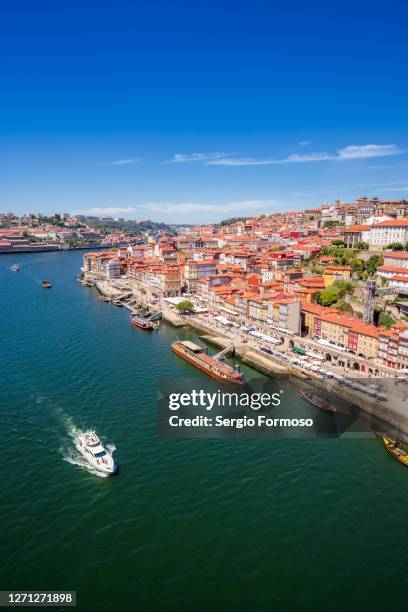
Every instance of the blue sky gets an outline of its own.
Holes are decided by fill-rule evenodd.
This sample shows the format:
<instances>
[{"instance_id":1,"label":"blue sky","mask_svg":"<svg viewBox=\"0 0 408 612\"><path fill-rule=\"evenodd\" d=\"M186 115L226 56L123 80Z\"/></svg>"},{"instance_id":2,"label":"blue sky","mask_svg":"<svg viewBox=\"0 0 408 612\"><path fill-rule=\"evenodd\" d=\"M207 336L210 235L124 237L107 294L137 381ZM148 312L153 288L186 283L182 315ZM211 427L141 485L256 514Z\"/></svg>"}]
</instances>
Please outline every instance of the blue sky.
<instances>
[{"instance_id":1,"label":"blue sky","mask_svg":"<svg viewBox=\"0 0 408 612\"><path fill-rule=\"evenodd\" d=\"M363 194L389 198L408 198L408 129L406 120L408 39L405 26L408 10L402 3L352 2L197 1L115 2L53 2L8 0L2 3L0 26L1 81L0 110L0 210L50 212L55 210L179 222L207 222L237 215L247 215L314 206L338 197L347 202Z\"/></svg>"}]
</instances>

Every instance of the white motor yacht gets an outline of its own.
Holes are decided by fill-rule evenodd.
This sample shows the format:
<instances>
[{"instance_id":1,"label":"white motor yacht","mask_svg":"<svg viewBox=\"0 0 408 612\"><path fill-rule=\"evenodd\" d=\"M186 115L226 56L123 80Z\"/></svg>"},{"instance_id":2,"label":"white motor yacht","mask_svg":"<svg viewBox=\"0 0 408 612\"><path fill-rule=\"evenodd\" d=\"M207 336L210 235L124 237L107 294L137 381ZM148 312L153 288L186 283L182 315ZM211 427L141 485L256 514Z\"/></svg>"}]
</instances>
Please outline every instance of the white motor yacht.
<instances>
[{"instance_id":1,"label":"white motor yacht","mask_svg":"<svg viewBox=\"0 0 408 612\"><path fill-rule=\"evenodd\" d=\"M114 473L116 469L116 465L111 452L103 445L95 431L89 430L78 436L75 440L75 444L77 449L91 466L97 470L106 474L110 475Z\"/></svg>"}]
</instances>

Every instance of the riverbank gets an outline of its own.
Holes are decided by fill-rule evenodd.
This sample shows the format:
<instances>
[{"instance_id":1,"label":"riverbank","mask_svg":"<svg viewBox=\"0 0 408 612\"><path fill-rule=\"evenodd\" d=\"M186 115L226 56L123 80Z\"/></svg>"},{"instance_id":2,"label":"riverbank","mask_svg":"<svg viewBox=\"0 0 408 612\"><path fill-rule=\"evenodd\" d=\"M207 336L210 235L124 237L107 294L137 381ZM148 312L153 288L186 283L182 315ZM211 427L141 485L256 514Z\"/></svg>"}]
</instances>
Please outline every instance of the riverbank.
<instances>
[{"instance_id":1,"label":"riverbank","mask_svg":"<svg viewBox=\"0 0 408 612\"><path fill-rule=\"evenodd\" d=\"M41 245L35 246L34 244L30 246L2 249L0 249L0 255L6 255L23 253L21 254L51 252L66 252L82 250L92 251L95 250L108 250L114 248L119 248L130 245L128 243L120 243L113 245L96 245L93 243L87 243L87 244L75 246L70 246L67 248L63 248L61 244L49 245ZM138 241L129 246L132 246L143 244L143 241Z\"/></svg>"},{"instance_id":2,"label":"riverbank","mask_svg":"<svg viewBox=\"0 0 408 612\"><path fill-rule=\"evenodd\" d=\"M186 327L195 332L203 341L223 349L233 344L235 356L243 363L263 374L274 377L291 378L298 381L305 381L331 397L346 401L352 406L362 412L370 419L375 419L381 426L381 431L386 432L398 428L408 443L408 411L405 407L405 399L396 385L403 384L401 380L379 377L366 379L366 384L375 385L386 399L381 402L364 393L346 386L334 379L323 378L318 374L310 370L306 371L299 366L278 360L274 355L263 352L252 338L242 334L232 333L213 321L209 324L202 317L194 315L181 315L175 310L166 306L162 306L162 318L174 327ZM102 294L113 298L123 294L123 288L114 287L111 281L98 281L95 286ZM144 295L140 294L139 299L143 300ZM349 380L354 379L350 375ZM361 377L357 380L361 382Z\"/></svg>"},{"instance_id":3,"label":"riverbank","mask_svg":"<svg viewBox=\"0 0 408 612\"><path fill-rule=\"evenodd\" d=\"M324 379L312 373L306 373L300 368L294 365L279 362L271 356L263 353L256 347L246 342L232 338L199 321L192 316L186 317L177 317L184 322L185 326L195 331L203 340L220 348L225 348L234 343L235 347L235 355L244 363L264 374L277 377L292 377L300 381L306 381L316 389L335 399L346 401L350 405L364 413L367 419L372 420L376 430L385 433L398 429L404 441L408 443L408 414L403 387L404 382L397 379L370 378L370 384L378 383L388 400L381 402L363 393L345 386L333 379ZM171 323L171 319L165 319Z\"/></svg>"}]
</instances>

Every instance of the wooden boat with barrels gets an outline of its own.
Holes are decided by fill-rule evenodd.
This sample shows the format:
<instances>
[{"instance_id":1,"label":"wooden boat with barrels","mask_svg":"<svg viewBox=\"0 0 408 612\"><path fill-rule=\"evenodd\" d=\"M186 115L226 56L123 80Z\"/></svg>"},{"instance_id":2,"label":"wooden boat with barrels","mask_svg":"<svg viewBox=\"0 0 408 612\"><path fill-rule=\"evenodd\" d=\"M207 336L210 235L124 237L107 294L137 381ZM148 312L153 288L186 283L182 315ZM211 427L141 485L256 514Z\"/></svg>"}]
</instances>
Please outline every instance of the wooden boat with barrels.
<instances>
[{"instance_id":1,"label":"wooden boat with barrels","mask_svg":"<svg viewBox=\"0 0 408 612\"><path fill-rule=\"evenodd\" d=\"M242 374L233 367L224 362L222 362L204 352L203 348L190 341L174 341L171 346L172 349L177 355L215 379L226 382L241 384L245 382Z\"/></svg>"}]
</instances>

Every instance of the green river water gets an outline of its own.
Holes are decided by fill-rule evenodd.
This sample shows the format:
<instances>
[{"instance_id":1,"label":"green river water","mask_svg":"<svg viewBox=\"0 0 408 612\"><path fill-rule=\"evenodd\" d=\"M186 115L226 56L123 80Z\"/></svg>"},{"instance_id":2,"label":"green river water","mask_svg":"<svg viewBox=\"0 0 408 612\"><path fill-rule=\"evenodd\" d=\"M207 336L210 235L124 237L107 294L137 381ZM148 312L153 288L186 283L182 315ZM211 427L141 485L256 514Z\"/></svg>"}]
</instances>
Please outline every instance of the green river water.
<instances>
[{"instance_id":1,"label":"green river water","mask_svg":"<svg viewBox=\"0 0 408 612\"><path fill-rule=\"evenodd\" d=\"M159 439L156 429L156 379L196 376L198 382L205 377L170 351L170 344L177 334L195 339L193 334L163 324L158 332L148 333L129 327L129 312L99 301L95 290L83 288L74 278L78 273L83 255L79 252L0 256L0 405L1 457L0 586L1 590L76 590L78 610L353 610L378 610L389 604L399 610L406 606L408 471L390 458L377 439L197 439L185 440ZM116 447L115 456L121 469L114 478L100 478L84 467L74 452L73 439L78 430L94 427L103 438ZM315 412L287 381L284 389L293 405ZM51 291L41 289L41 280L47 278L54 284ZM9 269L14 262L22 267L18 274Z\"/></svg>"}]
</instances>

